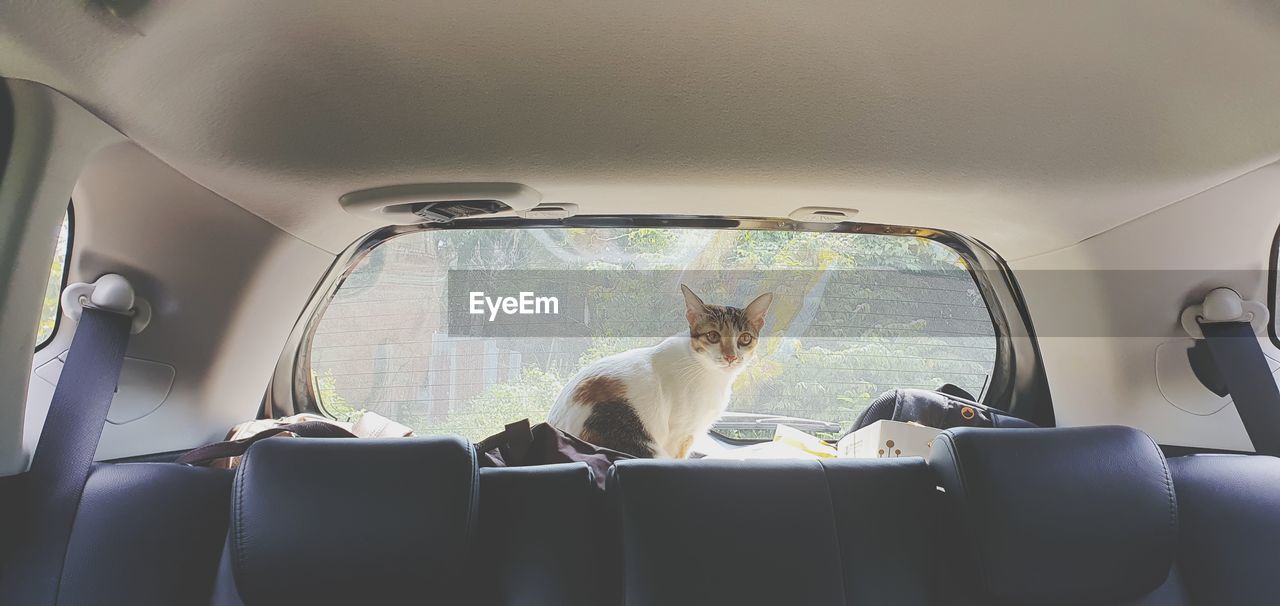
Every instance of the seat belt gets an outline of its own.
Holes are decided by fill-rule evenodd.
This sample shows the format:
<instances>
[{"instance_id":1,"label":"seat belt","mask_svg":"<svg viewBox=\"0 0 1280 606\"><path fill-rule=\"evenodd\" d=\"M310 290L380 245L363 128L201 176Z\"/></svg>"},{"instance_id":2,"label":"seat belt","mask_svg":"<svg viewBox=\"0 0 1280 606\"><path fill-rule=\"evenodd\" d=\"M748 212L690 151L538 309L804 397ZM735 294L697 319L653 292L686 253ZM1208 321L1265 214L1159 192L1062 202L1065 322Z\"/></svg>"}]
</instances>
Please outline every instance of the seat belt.
<instances>
[{"instance_id":1,"label":"seat belt","mask_svg":"<svg viewBox=\"0 0 1280 606\"><path fill-rule=\"evenodd\" d=\"M1198 375L1216 375L1229 393L1256 452L1280 457L1280 392L1265 356L1258 342L1258 331L1267 325L1269 314L1265 306L1257 302L1243 301L1235 291L1219 287L1208 294L1203 305L1189 307L1183 314L1183 324L1193 336L1197 336L1187 322L1192 321L1204 338L1214 367L1211 372L1206 372L1204 359L1193 355L1191 361ZM1212 390L1215 385L1205 384Z\"/></svg>"},{"instance_id":2,"label":"seat belt","mask_svg":"<svg viewBox=\"0 0 1280 606\"><path fill-rule=\"evenodd\" d=\"M135 305L133 290L123 278L110 273L91 285L73 284L63 293L64 311L80 317L54 392L27 478L25 530L4 569L3 602L30 605L55 605L73 524L118 382L131 330L137 323L132 312Z\"/></svg>"},{"instance_id":3,"label":"seat belt","mask_svg":"<svg viewBox=\"0 0 1280 606\"><path fill-rule=\"evenodd\" d=\"M1220 378L1224 381L1255 450L1261 454L1280 456L1280 393L1266 358L1259 345L1252 324L1245 322L1207 322L1201 326Z\"/></svg>"}]
</instances>

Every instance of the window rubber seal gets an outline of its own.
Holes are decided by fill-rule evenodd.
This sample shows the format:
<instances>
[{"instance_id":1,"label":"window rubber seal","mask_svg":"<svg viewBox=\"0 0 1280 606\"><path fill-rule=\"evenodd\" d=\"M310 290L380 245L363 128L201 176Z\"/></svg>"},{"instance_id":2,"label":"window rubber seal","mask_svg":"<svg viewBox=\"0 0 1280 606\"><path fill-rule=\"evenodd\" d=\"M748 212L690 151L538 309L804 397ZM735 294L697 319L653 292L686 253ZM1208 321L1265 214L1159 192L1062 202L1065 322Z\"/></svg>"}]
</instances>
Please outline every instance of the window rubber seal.
<instances>
[{"instance_id":1,"label":"window rubber seal","mask_svg":"<svg viewBox=\"0 0 1280 606\"><path fill-rule=\"evenodd\" d=\"M1268 336L1273 346L1280 349L1280 336L1278 336L1276 313L1278 299L1277 286L1278 288L1277 273L1280 269L1280 226L1273 237L1269 254L1267 286L1267 304L1270 317L1268 321Z\"/></svg>"}]
</instances>

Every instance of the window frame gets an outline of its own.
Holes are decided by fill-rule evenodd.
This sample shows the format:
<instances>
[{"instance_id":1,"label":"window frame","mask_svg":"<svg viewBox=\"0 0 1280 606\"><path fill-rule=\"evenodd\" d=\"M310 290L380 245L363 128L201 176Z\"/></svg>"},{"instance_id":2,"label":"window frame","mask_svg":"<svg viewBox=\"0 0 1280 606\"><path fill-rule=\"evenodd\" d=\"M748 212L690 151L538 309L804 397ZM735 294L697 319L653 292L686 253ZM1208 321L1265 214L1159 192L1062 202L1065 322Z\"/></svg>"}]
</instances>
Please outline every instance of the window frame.
<instances>
[{"instance_id":1,"label":"window frame","mask_svg":"<svg viewBox=\"0 0 1280 606\"><path fill-rule=\"evenodd\" d=\"M996 341L996 354L990 380L979 398L982 403L1045 427L1054 426L1055 419L1039 348L1021 290L1005 260L980 241L947 230L855 222L831 224L798 222L786 219L668 215L577 215L561 219L535 219L512 217L462 219L444 223L387 226L366 234L337 257L326 279L316 288L308 314L299 324L301 333L292 357L290 405L276 404L273 409L329 415L319 400L311 374L310 349L320 321L333 297L365 256L385 242L408 234L436 230L563 228L651 228L798 231L902 236L928 239L954 250L962 259L988 310Z\"/></svg>"},{"instance_id":2,"label":"window frame","mask_svg":"<svg viewBox=\"0 0 1280 606\"><path fill-rule=\"evenodd\" d=\"M1280 301L1280 293L1277 293L1278 284L1277 273L1280 269L1280 227L1272 238L1269 254L1267 285L1267 304L1269 316L1267 331L1269 340L1275 348L1280 349L1280 336L1278 336L1278 330L1276 314L1277 306Z\"/></svg>"},{"instance_id":3,"label":"window frame","mask_svg":"<svg viewBox=\"0 0 1280 606\"><path fill-rule=\"evenodd\" d=\"M74 213L74 204L69 201L65 216L67 227L67 235L64 259L64 265L59 288L59 296L65 290L69 282L70 264L74 247L75 222ZM63 313L60 296L56 308L54 326L48 335L37 343L34 352L39 352L51 343L56 337L62 325ZM57 254L56 248L54 254L55 258ZM39 329L37 323L37 335Z\"/></svg>"}]
</instances>

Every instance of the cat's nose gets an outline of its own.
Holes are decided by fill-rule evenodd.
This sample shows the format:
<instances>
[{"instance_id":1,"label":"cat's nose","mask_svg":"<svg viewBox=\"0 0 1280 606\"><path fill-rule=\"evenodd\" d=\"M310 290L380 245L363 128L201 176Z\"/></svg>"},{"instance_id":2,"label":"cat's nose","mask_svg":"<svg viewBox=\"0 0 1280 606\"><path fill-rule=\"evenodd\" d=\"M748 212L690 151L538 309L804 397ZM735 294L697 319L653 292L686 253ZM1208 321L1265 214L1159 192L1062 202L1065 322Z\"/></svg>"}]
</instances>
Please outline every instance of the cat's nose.
<instances>
[{"instance_id":1,"label":"cat's nose","mask_svg":"<svg viewBox=\"0 0 1280 606\"><path fill-rule=\"evenodd\" d=\"M726 362L730 363L734 362L737 358L737 356L732 354L726 354L722 356Z\"/></svg>"}]
</instances>

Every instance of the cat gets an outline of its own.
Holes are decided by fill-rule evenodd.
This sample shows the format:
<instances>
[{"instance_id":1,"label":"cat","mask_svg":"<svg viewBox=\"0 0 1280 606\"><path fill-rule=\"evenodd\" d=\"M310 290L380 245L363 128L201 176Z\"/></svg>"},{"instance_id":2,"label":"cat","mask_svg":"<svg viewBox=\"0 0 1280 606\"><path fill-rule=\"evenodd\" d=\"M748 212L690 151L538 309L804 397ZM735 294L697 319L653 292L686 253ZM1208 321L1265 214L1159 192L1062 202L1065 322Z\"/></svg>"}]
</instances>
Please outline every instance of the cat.
<instances>
[{"instance_id":1,"label":"cat","mask_svg":"<svg viewBox=\"0 0 1280 606\"><path fill-rule=\"evenodd\" d=\"M707 432L728 406L733 381L755 356L773 293L761 294L744 308L707 305L688 287L681 284L690 332L672 336L654 346L630 350L598 360L577 373L562 390L548 416L548 424L596 445L644 458L687 458L695 440Z\"/></svg>"}]
</instances>

